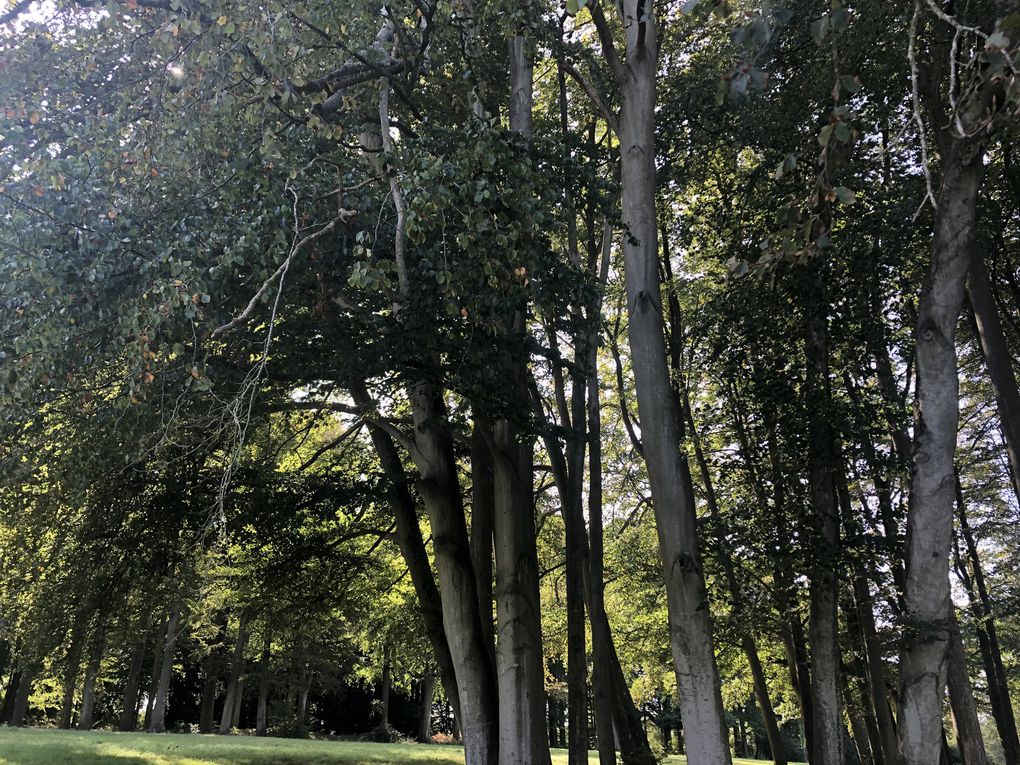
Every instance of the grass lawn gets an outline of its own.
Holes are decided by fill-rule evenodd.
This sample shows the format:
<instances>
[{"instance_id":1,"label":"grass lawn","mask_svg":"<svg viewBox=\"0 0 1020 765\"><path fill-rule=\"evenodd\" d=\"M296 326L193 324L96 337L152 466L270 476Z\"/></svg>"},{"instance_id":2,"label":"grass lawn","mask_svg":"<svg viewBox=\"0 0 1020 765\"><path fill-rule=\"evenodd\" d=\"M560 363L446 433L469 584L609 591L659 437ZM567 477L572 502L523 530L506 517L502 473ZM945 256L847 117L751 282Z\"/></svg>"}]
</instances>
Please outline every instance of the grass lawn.
<instances>
[{"instance_id":1,"label":"grass lawn","mask_svg":"<svg viewBox=\"0 0 1020 765\"><path fill-rule=\"evenodd\" d=\"M294 740L285 739L196 735L157 735L98 732L85 733L44 729L14 729L0 726L0 765L205 765L392 765L417 764L458 765L463 762L463 749L446 745L382 744ZM554 750L553 765L566 765L566 754L561 750ZM686 762L684 758L674 757L667 761L673 765ZM750 765L761 761L735 760L735 765ZM591 763L597 764L597 757L592 753Z\"/></svg>"}]
</instances>

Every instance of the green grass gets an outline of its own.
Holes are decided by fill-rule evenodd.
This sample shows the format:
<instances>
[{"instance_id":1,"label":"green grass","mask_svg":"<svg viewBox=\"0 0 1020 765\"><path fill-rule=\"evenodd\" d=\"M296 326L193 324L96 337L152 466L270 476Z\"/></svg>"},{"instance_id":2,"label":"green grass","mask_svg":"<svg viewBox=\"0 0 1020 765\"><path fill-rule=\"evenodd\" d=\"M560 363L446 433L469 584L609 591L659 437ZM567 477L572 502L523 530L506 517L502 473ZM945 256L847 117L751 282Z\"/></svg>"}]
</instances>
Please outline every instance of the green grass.
<instances>
[{"instance_id":1,"label":"green grass","mask_svg":"<svg viewBox=\"0 0 1020 765\"><path fill-rule=\"evenodd\" d=\"M195 735L151 735L136 733L91 732L87 733L46 729L15 729L0 727L0 765L200 765L416 765L420 764L457 765L463 762L463 748L444 745L382 744ZM566 765L566 754L561 750L555 750L553 758L554 765ZM734 765L750 765L761 761L736 760ZM684 758L675 757L668 760L671 765L685 762ZM594 752L590 763L598 763Z\"/></svg>"}]
</instances>

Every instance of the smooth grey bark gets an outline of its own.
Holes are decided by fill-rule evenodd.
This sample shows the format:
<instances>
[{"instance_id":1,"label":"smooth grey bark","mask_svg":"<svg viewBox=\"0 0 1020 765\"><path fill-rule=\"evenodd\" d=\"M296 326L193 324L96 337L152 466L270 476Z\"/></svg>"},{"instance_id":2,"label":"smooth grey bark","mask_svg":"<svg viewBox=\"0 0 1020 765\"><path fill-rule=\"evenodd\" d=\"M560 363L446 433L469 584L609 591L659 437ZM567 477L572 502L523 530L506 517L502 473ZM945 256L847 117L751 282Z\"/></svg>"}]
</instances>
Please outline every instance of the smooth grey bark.
<instances>
[{"instance_id":1,"label":"smooth grey bark","mask_svg":"<svg viewBox=\"0 0 1020 765\"><path fill-rule=\"evenodd\" d=\"M181 606L178 598L171 608L169 617L166 625L162 653L159 661L160 669L150 720L147 727L147 732L160 733L166 732L165 717L172 668L179 628L181 613Z\"/></svg>"},{"instance_id":2,"label":"smooth grey bark","mask_svg":"<svg viewBox=\"0 0 1020 765\"><path fill-rule=\"evenodd\" d=\"M987 765L987 758L982 733L974 699L974 695L968 672L964 648L954 610L951 614L952 624L949 639L947 667L947 676L953 721L964 765Z\"/></svg>"},{"instance_id":3,"label":"smooth grey bark","mask_svg":"<svg viewBox=\"0 0 1020 765\"><path fill-rule=\"evenodd\" d=\"M548 765L550 758L545 725L546 711L544 657L542 647L541 618L533 488L533 438L512 420L501 417L495 420L486 436L494 463L494 537L497 625L496 666L498 685L499 765ZM532 100L532 63L528 42L519 34L509 38L510 82L509 129L524 137L530 136ZM510 339L504 364L509 390L515 391L523 404L517 412L528 412L527 355L523 345L515 349ZM505 318L507 332L518 336L524 334L525 312L519 308Z\"/></svg>"},{"instance_id":4,"label":"smooth grey bark","mask_svg":"<svg viewBox=\"0 0 1020 765\"><path fill-rule=\"evenodd\" d=\"M106 633L101 623L96 625L97 634L93 636L93 645L86 668L83 681L81 703L78 722L77 726L79 730L91 730L93 726L95 695L95 686L106 644Z\"/></svg>"},{"instance_id":5,"label":"smooth grey bark","mask_svg":"<svg viewBox=\"0 0 1020 765\"><path fill-rule=\"evenodd\" d=\"M444 688L456 715L460 715L460 701L453 659L444 627L443 603L435 581L419 523L417 505L410 489L409 480L392 437L378 426L369 423L369 433L386 479L387 501L396 521L396 540L408 570L418 601L427 635L438 665ZM363 380L355 379L348 382L348 388L356 405L368 411L374 409L374 402ZM491 635L491 594L488 625ZM489 587L491 592L491 565L490 561ZM490 531L489 555L491 560L491 535Z\"/></svg>"},{"instance_id":6,"label":"smooth grey bark","mask_svg":"<svg viewBox=\"0 0 1020 765\"><path fill-rule=\"evenodd\" d=\"M675 664L688 757L700 765L728 765L731 761L704 576L697 537L695 504L689 466L680 446L680 418L672 394L663 333L662 306L659 286L656 212L655 115L658 46L655 14L651 0L625 0L619 7L625 42L625 56L617 56L613 35L597 3L591 7L604 51L623 95L619 120L622 218L627 231L623 244L629 339L642 430L641 439L650 482L664 572L672 651Z\"/></svg>"},{"instance_id":7,"label":"smooth grey bark","mask_svg":"<svg viewBox=\"0 0 1020 765\"><path fill-rule=\"evenodd\" d=\"M158 622L152 640L152 662L149 681L146 690L146 703L143 716L143 730L149 730L156 693L159 682L159 676L161 664L163 642L166 632L168 615Z\"/></svg>"},{"instance_id":8,"label":"smooth grey bark","mask_svg":"<svg viewBox=\"0 0 1020 765\"><path fill-rule=\"evenodd\" d=\"M125 732L135 731L138 721L138 707L142 668L145 654L146 642L144 636L133 645L127 674L123 699L123 706L119 723L118 730Z\"/></svg>"},{"instance_id":9,"label":"smooth grey bark","mask_svg":"<svg viewBox=\"0 0 1020 765\"><path fill-rule=\"evenodd\" d=\"M240 680L244 666L244 654L249 636L249 626L252 615L250 609L246 608L240 614L237 635L231 660L225 696L218 731L221 736L229 733L234 724L235 711L240 695Z\"/></svg>"},{"instance_id":10,"label":"smooth grey bark","mask_svg":"<svg viewBox=\"0 0 1020 765\"><path fill-rule=\"evenodd\" d=\"M993 296L991 284L983 258L978 253L972 256L968 280L968 292L982 352L994 391L1015 494L1020 500L1020 392L1013 367L1012 355L1006 340Z\"/></svg>"},{"instance_id":11,"label":"smooth grey bark","mask_svg":"<svg viewBox=\"0 0 1020 765\"><path fill-rule=\"evenodd\" d=\"M917 397L915 404L915 437L907 524L905 612L904 637L900 664L901 670L899 730L900 751L905 765L930 765L940 758L946 651L951 630L950 617L949 557L952 537L954 494L954 462L959 412L959 388L955 334L963 299L964 285L976 236L976 206L983 173L981 147L970 141L952 140L943 155L943 174L935 220L931 267L920 298L916 335Z\"/></svg>"},{"instance_id":12,"label":"smooth grey bark","mask_svg":"<svg viewBox=\"0 0 1020 765\"><path fill-rule=\"evenodd\" d=\"M495 671L479 613L477 588L457 471L456 459L442 389L425 382L409 385L408 394L414 422L413 458L420 476L419 490L429 518L442 603L443 623L456 673L456 680L462 715L457 718L464 734L466 765L495 765L498 761L499 735L498 692Z\"/></svg>"}]
</instances>

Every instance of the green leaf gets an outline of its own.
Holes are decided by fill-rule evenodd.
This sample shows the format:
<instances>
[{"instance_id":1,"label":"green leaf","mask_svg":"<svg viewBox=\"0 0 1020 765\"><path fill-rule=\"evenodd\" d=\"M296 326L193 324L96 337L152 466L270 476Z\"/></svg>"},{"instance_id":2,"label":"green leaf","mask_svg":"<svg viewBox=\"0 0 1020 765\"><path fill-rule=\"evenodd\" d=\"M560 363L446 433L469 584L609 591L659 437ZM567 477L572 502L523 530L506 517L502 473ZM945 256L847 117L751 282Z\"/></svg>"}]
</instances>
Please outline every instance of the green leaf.
<instances>
[{"instance_id":1,"label":"green leaf","mask_svg":"<svg viewBox=\"0 0 1020 765\"><path fill-rule=\"evenodd\" d=\"M579 5L578 0L566 0L566 11L569 16L575 16L579 9Z\"/></svg>"},{"instance_id":2,"label":"green leaf","mask_svg":"<svg viewBox=\"0 0 1020 765\"><path fill-rule=\"evenodd\" d=\"M846 187L840 186L834 189L839 202L846 205L851 205L855 203L856 197L853 191Z\"/></svg>"},{"instance_id":3,"label":"green leaf","mask_svg":"<svg viewBox=\"0 0 1020 765\"><path fill-rule=\"evenodd\" d=\"M829 29L829 14L827 13L822 15L819 19L812 23L810 28L812 38L816 44L820 47L823 43Z\"/></svg>"},{"instance_id":4,"label":"green leaf","mask_svg":"<svg viewBox=\"0 0 1020 765\"><path fill-rule=\"evenodd\" d=\"M818 137L818 143L822 146L827 146L831 138L834 127L832 124L826 124L820 131Z\"/></svg>"}]
</instances>

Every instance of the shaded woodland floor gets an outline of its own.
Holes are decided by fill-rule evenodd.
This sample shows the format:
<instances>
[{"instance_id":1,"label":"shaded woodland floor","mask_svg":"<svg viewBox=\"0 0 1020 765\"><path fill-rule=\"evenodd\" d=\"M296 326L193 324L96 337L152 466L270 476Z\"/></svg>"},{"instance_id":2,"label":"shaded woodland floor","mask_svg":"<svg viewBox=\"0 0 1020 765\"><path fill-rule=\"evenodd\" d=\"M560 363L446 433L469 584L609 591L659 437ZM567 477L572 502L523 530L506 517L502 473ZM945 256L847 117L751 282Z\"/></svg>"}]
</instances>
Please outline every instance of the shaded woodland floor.
<instances>
[{"instance_id":1,"label":"shaded woodland floor","mask_svg":"<svg viewBox=\"0 0 1020 765\"><path fill-rule=\"evenodd\" d=\"M444 745L386 744L297 740L289 739L195 735L119 733L97 731L88 733L50 729L17 729L2 727L0 731L0 765L54 765L58 763L73 763L77 765L272 765L397 765L427 763L455 765L464 761L462 747ZM553 765L565 765L567 758L564 750L553 750ZM674 765L687 763L684 757L671 757L665 762ZM733 765L751 765L764 761L736 759ZM590 760L593 765L599 761L593 751Z\"/></svg>"}]
</instances>

